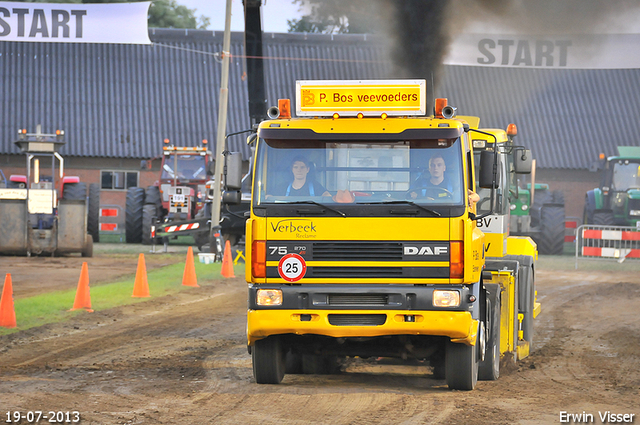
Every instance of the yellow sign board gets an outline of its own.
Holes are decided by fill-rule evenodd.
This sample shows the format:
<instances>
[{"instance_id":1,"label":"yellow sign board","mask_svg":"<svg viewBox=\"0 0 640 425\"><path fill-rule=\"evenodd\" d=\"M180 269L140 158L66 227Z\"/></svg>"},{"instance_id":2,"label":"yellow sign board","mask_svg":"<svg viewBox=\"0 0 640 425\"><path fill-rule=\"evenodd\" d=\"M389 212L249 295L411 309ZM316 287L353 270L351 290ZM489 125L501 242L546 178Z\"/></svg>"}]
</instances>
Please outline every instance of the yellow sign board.
<instances>
[{"instance_id":1,"label":"yellow sign board","mask_svg":"<svg viewBox=\"0 0 640 425\"><path fill-rule=\"evenodd\" d=\"M383 112L389 116L420 115L426 115L426 80L347 80L343 81L321 80L311 81L296 81L296 112L298 116L330 116L337 112L340 116L357 116L360 112L365 116L380 116Z\"/></svg>"}]
</instances>

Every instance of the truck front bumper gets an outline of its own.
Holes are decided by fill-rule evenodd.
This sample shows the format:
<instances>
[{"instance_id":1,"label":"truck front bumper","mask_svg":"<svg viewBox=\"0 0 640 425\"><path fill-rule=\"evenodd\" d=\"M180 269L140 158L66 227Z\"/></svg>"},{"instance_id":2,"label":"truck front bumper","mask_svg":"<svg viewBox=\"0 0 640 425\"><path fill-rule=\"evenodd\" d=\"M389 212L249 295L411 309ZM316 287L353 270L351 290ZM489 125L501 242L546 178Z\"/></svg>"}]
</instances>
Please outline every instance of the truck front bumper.
<instances>
[{"instance_id":1,"label":"truck front bumper","mask_svg":"<svg viewBox=\"0 0 640 425\"><path fill-rule=\"evenodd\" d=\"M469 311L369 310L332 310L310 309L299 310L277 309L265 309L257 310L249 309L247 329L248 344L253 345L255 341L274 335L286 334L305 335L311 334L339 338L360 338L396 335L424 335L449 337L454 342L475 346L479 321L473 319Z\"/></svg>"}]
</instances>

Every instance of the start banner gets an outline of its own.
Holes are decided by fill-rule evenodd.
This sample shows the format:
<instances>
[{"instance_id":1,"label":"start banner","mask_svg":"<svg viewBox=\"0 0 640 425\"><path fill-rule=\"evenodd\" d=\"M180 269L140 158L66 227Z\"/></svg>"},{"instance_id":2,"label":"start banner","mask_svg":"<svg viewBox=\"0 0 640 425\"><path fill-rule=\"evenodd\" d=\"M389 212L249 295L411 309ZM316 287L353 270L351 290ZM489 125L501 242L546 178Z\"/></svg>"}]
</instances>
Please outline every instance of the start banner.
<instances>
[{"instance_id":1,"label":"start banner","mask_svg":"<svg viewBox=\"0 0 640 425\"><path fill-rule=\"evenodd\" d=\"M147 44L151 44L148 35L148 11L151 1L133 3L92 4L0 2L0 41L41 42L86 43Z\"/></svg>"},{"instance_id":2,"label":"start banner","mask_svg":"<svg viewBox=\"0 0 640 425\"><path fill-rule=\"evenodd\" d=\"M465 33L456 37L449 47L449 52L443 64L452 65L514 68L563 69L617 69L640 68L640 34L590 34L556 35L470 34Z\"/></svg>"}]
</instances>

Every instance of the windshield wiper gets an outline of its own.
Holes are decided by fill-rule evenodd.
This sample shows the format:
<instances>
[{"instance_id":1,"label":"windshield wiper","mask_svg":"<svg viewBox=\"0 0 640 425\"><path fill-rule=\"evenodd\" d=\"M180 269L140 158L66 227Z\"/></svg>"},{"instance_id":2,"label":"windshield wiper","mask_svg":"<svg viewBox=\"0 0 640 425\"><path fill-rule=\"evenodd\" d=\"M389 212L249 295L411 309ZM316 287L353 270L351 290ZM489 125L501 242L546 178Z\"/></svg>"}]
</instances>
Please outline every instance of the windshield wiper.
<instances>
[{"instance_id":1,"label":"windshield wiper","mask_svg":"<svg viewBox=\"0 0 640 425\"><path fill-rule=\"evenodd\" d=\"M347 217L346 214L338 210L321 203L314 201L310 200L306 200L304 201L275 201L275 203L292 204L311 204L326 208L331 211L335 212L343 217Z\"/></svg>"},{"instance_id":2,"label":"windshield wiper","mask_svg":"<svg viewBox=\"0 0 640 425\"><path fill-rule=\"evenodd\" d=\"M356 204L407 204L413 206L414 206L424 211L432 214L439 217L442 215L438 212L424 207L411 201L405 200L385 200L387 201L373 202L359 202Z\"/></svg>"}]
</instances>

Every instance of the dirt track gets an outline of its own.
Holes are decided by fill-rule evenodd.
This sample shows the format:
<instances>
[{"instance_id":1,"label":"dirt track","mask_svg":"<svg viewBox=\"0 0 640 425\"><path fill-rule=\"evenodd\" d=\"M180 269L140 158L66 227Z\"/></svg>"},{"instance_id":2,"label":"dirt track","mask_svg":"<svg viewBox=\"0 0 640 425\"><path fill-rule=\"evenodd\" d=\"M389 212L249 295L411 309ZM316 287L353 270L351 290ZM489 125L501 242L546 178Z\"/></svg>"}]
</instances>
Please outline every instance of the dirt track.
<instances>
[{"instance_id":1,"label":"dirt track","mask_svg":"<svg viewBox=\"0 0 640 425\"><path fill-rule=\"evenodd\" d=\"M73 321L24 331L0 338L0 421L6 421L6 411L80 411L82 423L119 424L193 423L354 424L384 423L519 424L560 423L560 412L593 414L595 423L601 423L598 412L635 414L634 423L640 423L640 353L640 277L638 273L586 272L553 272L540 270L537 277L538 293L543 309L535 328L537 343L532 355L512 370L503 370L498 382L480 382L474 392L449 391L444 382L431 379L429 367L352 363L344 373L329 376L287 375L281 385L255 385L245 341L246 286L242 278L224 280L140 304L78 316ZM55 282L59 273L69 273L51 266L48 279ZM72 269L73 282L77 283L80 268ZM124 259L116 258L117 268L123 269Z\"/></svg>"}]
</instances>

